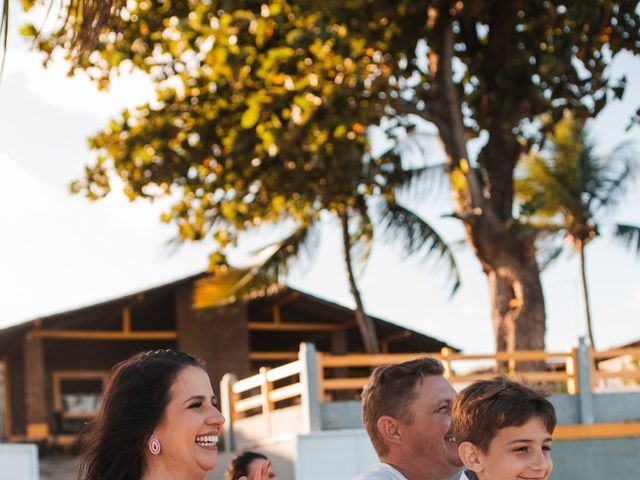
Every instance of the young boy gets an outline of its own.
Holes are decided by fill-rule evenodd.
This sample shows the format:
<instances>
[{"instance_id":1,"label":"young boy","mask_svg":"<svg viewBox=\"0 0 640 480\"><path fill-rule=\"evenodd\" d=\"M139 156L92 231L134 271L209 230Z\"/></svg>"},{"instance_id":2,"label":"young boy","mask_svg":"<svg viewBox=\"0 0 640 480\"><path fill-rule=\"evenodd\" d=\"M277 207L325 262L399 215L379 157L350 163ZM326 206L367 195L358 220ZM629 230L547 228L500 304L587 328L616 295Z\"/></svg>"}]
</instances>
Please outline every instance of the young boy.
<instances>
[{"instance_id":1,"label":"young boy","mask_svg":"<svg viewBox=\"0 0 640 480\"><path fill-rule=\"evenodd\" d=\"M459 480L547 480L553 468L550 452L552 441L551 437L556 424L556 417L553 405L540 393L505 377L499 377L492 380L475 382L460 392L454 400L453 409L453 429L459 448L459 454L466 468Z\"/></svg>"}]
</instances>

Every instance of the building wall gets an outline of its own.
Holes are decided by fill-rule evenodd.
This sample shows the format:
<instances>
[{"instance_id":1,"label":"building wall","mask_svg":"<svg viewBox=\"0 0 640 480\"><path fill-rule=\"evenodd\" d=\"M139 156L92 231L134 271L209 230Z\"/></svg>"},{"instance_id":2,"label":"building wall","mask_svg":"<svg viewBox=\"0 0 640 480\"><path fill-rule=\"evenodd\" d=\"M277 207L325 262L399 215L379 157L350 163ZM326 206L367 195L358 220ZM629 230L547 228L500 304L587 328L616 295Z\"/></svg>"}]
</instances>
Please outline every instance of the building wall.
<instances>
[{"instance_id":1,"label":"building wall","mask_svg":"<svg viewBox=\"0 0 640 480\"><path fill-rule=\"evenodd\" d=\"M194 311L192 307L192 287L188 285L176 289L176 320L179 349L197 356L206 362L207 371L211 379L214 390L219 397L219 383L223 375L228 372L234 373L240 378L250 375L250 364L249 357L250 349L248 329L248 313L246 305L243 303L213 310L204 310Z\"/></svg>"},{"instance_id":2,"label":"building wall","mask_svg":"<svg viewBox=\"0 0 640 480\"><path fill-rule=\"evenodd\" d=\"M7 376L9 385L9 398L11 417L11 433L14 435L22 435L26 433L26 414L24 390L24 379L23 356L22 344L14 346L15 348L8 352Z\"/></svg>"},{"instance_id":3,"label":"building wall","mask_svg":"<svg viewBox=\"0 0 640 480\"><path fill-rule=\"evenodd\" d=\"M81 341L67 340L45 340L44 349L44 362L46 374L46 386L45 390L47 411L48 411L47 421L51 432L55 432L55 422L54 418L55 408L53 396L54 387L53 380L53 373L57 371L111 371L115 364L139 352L143 351L172 348L176 348L176 341L101 341L85 340Z\"/></svg>"}]
</instances>

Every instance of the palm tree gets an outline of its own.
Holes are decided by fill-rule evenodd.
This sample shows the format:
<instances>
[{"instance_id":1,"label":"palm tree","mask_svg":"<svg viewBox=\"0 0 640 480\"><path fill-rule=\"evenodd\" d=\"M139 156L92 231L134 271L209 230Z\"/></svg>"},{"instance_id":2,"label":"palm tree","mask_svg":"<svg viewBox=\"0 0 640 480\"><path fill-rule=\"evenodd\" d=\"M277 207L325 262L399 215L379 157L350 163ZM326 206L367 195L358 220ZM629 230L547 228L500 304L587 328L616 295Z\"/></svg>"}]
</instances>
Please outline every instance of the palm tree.
<instances>
[{"instance_id":1,"label":"palm tree","mask_svg":"<svg viewBox=\"0 0 640 480\"><path fill-rule=\"evenodd\" d=\"M521 201L521 218L537 227L543 232L560 233L578 254L588 336L594 349L595 345L586 270L585 247L601 233L607 216L623 200L626 189L633 182L637 168L637 163L629 144L621 144L605 157L599 157L594 152L594 145L589 139L583 124L576 120L569 112L564 117L547 136L548 144L542 152L530 152L524 159L522 169L515 186ZM616 224L613 229L613 235L640 253L640 226Z\"/></svg>"},{"instance_id":2,"label":"palm tree","mask_svg":"<svg viewBox=\"0 0 640 480\"><path fill-rule=\"evenodd\" d=\"M286 220L295 222L292 233L281 240L254 252L255 264L239 269L231 268L224 254L214 253L211 267L214 274L211 278L203 280L196 289L195 306L205 308L261 294L280 285L292 262L311 258L317 245L317 233L321 214L329 214L339 221L345 269L355 305L355 316L366 353L379 354L379 343L373 322L366 312L357 281L354 257L365 265L374 242L374 229L377 241L401 246L406 258L439 260L451 282L451 294L456 292L461 283L458 269L453 253L445 241L431 225L397 200L397 193L423 185L431 185L433 181L446 176L444 165L439 164L408 168L403 165L402 157L413 149L420 148L420 132L415 132L410 136L394 140L393 145L378 158L385 158L384 169L377 168L376 162L362 161L362 183L372 186L369 193L350 192L343 196L324 193L325 198L304 209L313 213L303 218L292 216ZM344 175L335 171L334 175Z\"/></svg>"},{"instance_id":3,"label":"palm tree","mask_svg":"<svg viewBox=\"0 0 640 480\"><path fill-rule=\"evenodd\" d=\"M254 252L255 264L241 268L232 268L223 254L214 253L211 268L213 275L202 280L196 286L194 304L195 308L210 308L221 304L249 298L278 290L292 263L297 261L311 259L318 243L319 213L315 217L297 224L292 233L283 239ZM372 200L377 218L376 224L379 230L380 240L401 246L408 257L428 256L441 260L452 282L451 294L455 293L460 284L460 277L455 259L449 247L437 231L418 215L389 197ZM367 315L358 285L354 264L354 254L365 263L373 243L373 227L366 199L361 196L357 206L342 205L330 212L339 220L345 268L355 306L355 317L366 352L370 354L380 353L379 344L374 324L371 318Z\"/></svg>"}]
</instances>

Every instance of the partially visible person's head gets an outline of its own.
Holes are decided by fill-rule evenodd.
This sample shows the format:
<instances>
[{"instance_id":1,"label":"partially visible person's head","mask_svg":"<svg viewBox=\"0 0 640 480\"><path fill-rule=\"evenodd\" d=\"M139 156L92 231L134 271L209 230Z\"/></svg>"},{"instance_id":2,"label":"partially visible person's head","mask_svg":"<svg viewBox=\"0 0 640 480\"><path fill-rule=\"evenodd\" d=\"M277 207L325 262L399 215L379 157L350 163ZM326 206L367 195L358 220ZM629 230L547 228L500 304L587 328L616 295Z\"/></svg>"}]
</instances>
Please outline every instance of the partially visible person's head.
<instances>
[{"instance_id":1,"label":"partially visible person's head","mask_svg":"<svg viewBox=\"0 0 640 480\"><path fill-rule=\"evenodd\" d=\"M257 471L259 471L265 462L270 462L266 455L256 452L250 451L245 451L234 458L229 465L226 474L225 480L237 480L242 477L253 478ZM276 480L277 476L270 465L268 476L269 479Z\"/></svg>"},{"instance_id":2,"label":"partially visible person's head","mask_svg":"<svg viewBox=\"0 0 640 480\"><path fill-rule=\"evenodd\" d=\"M210 382L201 362L188 354L171 350L160 350L139 353L115 366L110 380L105 390L101 408L85 442L81 467L81 479L86 480L140 480L153 465L169 469L174 466L181 471L205 472L215 466L217 437L224 419L214 405L216 401Z\"/></svg>"},{"instance_id":3,"label":"partially visible person's head","mask_svg":"<svg viewBox=\"0 0 640 480\"><path fill-rule=\"evenodd\" d=\"M443 376L444 370L442 364L434 359L426 357L399 364L376 368L362 392L363 414L363 421L375 450L381 460L391 462L407 476L419 472L426 478L442 479L451 477L461 466L455 441L450 430L451 422L451 407L455 392Z\"/></svg>"},{"instance_id":4,"label":"partially visible person's head","mask_svg":"<svg viewBox=\"0 0 640 480\"><path fill-rule=\"evenodd\" d=\"M475 472L480 480L515 480L521 478L548 479L553 466L550 454L553 433L556 423L556 414L553 406L541 392L504 377L498 377L492 380L480 381L474 383L460 392L454 401L453 414L453 428L461 457L466 467Z\"/></svg>"}]
</instances>

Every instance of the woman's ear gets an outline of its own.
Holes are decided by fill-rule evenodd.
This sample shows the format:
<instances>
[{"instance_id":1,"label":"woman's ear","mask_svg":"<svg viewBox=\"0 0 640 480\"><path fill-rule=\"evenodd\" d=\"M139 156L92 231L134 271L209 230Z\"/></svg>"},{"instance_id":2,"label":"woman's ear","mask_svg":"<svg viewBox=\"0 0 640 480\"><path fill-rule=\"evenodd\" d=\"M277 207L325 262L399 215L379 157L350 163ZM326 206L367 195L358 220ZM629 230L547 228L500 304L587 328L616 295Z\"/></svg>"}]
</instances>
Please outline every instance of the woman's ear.
<instances>
[{"instance_id":1,"label":"woman's ear","mask_svg":"<svg viewBox=\"0 0 640 480\"><path fill-rule=\"evenodd\" d=\"M399 421L393 417L386 415L384 415L378 418L377 427L379 432L385 441L385 442L398 444L402 442Z\"/></svg>"},{"instance_id":2,"label":"woman's ear","mask_svg":"<svg viewBox=\"0 0 640 480\"><path fill-rule=\"evenodd\" d=\"M483 468L480 449L477 446L470 442L462 442L458 448L459 455L462 461L467 468L475 473L482 472Z\"/></svg>"}]
</instances>

